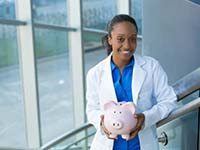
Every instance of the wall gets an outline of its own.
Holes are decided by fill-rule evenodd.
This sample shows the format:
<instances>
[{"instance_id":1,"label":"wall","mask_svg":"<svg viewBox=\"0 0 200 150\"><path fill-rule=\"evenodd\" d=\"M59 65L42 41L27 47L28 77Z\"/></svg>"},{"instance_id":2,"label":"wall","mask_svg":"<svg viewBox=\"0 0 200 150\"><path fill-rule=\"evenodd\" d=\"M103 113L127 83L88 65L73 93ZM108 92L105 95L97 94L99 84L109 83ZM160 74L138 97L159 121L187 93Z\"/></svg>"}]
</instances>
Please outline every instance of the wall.
<instances>
[{"instance_id":1,"label":"wall","mask_svg":"<svg viewBox=\"0 0 200 150\"><path fill-rule=\"evenodd\" d=\"M162 0L152 0L150 1L143 1L143 54L152 56L160 61L160 62L167 73L171 82L173 82L200 66L200 20L200 6L191 2L184 0L168 0L170 1Z\"/></svg>"},{"instance_id":2,"label":"wall","mask_svg":"<svg viewBox=\"0 0 200 150\"><path fill-rule=\"evenodd\" d=\"M154 0L148 1L143 0L143 45L142 54L146 55L150 55L159 60L164 69L167 73L171 84L173 83L185 75L189 73L200 66L200 5L191 2L186 0ZM167 146L163 146L160 144L160 149L175 150L181 150L196 149L197 144L198 124L198 112L197 110L182 117L177 119L158 129L158 137L164 131L167 133L169 142ZM191 96L185 100L185 98L180 104L180 105L192 100L199 95L197 94Z\"/></svg>"}]
</instances>

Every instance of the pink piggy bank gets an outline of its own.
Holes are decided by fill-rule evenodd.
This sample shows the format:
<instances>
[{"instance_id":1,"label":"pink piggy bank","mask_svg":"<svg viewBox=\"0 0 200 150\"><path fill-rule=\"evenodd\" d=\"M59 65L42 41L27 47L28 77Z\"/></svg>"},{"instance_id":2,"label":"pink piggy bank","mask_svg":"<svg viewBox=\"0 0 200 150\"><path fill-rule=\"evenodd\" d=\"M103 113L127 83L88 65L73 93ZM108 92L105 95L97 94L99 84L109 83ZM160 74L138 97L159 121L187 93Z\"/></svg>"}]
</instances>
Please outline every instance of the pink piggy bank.
<instances>
[{"instance_id":1,"label":"pink piggy bank","mask_svg":"<svg viewBox=\"0 0 200 150\"><path fill-rule=\"evenodd\" d=\"M137 123L137 119L135 117L134 119L135 109L135 105L131 102L121 102L117 103L113 101L111 101L105 104L104 105L104 125L106 129L110 132L111 132L110 137L111 138L115 138L118 136L116 135L121 135L122 137L123 138L127 140L129 139L130 133L135 127Z\"/></svg>"}]
</instances>

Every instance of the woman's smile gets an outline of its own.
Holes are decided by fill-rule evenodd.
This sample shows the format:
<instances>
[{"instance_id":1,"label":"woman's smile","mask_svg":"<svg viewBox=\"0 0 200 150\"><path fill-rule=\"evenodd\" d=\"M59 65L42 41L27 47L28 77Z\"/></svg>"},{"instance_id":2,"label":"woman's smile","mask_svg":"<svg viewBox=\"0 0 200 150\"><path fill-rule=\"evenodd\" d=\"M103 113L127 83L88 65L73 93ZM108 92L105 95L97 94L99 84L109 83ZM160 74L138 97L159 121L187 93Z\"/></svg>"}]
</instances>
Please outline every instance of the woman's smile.
<instances>
[{"instance_id":1,"label":"woman's smile","mask_svg":"<svg viewBox=\"0 0 200 150\"><path fill-rule=\"evenodd\" d=\"M118 49L118 53L128 57L132 55L132 51L128 50L126 50Z\"/></svg>"}]
</instances>

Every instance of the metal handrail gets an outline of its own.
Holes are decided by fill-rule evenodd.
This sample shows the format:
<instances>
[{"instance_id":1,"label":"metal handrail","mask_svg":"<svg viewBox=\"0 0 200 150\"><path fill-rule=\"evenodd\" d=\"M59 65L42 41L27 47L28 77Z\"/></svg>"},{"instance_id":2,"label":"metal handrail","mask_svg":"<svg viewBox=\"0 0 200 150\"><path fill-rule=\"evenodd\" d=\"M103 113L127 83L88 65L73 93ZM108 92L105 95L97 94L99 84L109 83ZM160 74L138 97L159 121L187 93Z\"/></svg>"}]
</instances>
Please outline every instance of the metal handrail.
<instances>
[{"instance_id":1,"label":"metal handrail","mask_svg":"<svg viewBox=\"0 0 200 150\"><path fill-rule=\"evenodd\" d=\"M86 123L81 126L66 133L60 136L55 139L54 139L51 141L42 146L41 149L44 150L48 149L53 146L61 142L67 138L69 138L82 131L84 131L93 126L92 124Z\"/></svg>"},{"instance_id":2,"label":"metal handrail","mask_svg":"<svg viewBox=\"0 0 200 150\"><path fill-rule=\"evenodd\" d=\"M176 82L173 86L175 92L177 96L178 100L179 101L185 97L191 94L200 89L200 67L198 68L192 72L182 78Z\"/></svg>"},{"instance_id":3,"label":"metal handrail","mask_svg":"<svg viewBox=\"0 0 200 150\"><path fill-rule=\"evenodd\" d=\"M63 147L63 149L68 149L74 145L79 143L84 140L94 135L96 132L92 132L94 133L91 133L84 137L74 142L69 144L69 145Z\"/></svg>"},{"instance_id":4,"label":"metal handrail","mask_svg":"<svg viewBox=\"0 0 200 150\"><path fill-rule=\"evenodd\" d=\"M194 100L175 110L166 118L160 121L156 124L157 126L157 128L167 123L180 117L181 116L182 116L200 107L200 98L198 98Z\"/></svg>"},{"instance_id":5,"label":"metal handrail","mask_svg":"<svg viewBox=\"0 0 200 150\"><path fill-rule=\"evenodd\" d=\"M200 68L197 69L184 77L178 81L172 86L177 96L177 101L179 101L183 99L185 97L191 94L200 89ZM159 127L181 116L187 113L192 111L197 108L200 107L200 98L198 98L181 107L172 112L168 117L158 122L156 125ZM93 127L93 125L89 123L85 123L84 125L65 134L51 141L42 147L42 150L45 149L47 149L57 144L62 141L67 140L65 139L71 137L80 132L88 129L91 127Z\"/></svg>"}]
</instances>

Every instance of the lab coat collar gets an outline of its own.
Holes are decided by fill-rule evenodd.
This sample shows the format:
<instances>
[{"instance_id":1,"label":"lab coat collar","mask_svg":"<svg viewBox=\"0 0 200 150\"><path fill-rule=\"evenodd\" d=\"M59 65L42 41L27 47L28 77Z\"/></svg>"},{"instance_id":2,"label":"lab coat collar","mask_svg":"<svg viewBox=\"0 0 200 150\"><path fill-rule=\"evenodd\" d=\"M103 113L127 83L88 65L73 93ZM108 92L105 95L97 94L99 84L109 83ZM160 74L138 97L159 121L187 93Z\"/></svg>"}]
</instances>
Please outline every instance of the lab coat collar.
<instances>
[{"instance_id":1,"label":"lab coat collar","mask_svg":"<svg viewBox=\"0 0 200 150\"><path fill-rule=\"evenodd\" d=\"M137 105L137 101L139 96L138 95L139 93L145 78L146 74L145 70L141 67L145 64L144 58L143 60L142 57L136 54L134 54L134 58L135 62L133 69L132 80L132 91L133 101L135 105ZM105 82L104 81L105 85L104 86L106 90L103 91L105 92L103 97L108 100L112 100L117 102L117 99L115 91L112 77L111 66L110 64L112 53L104 60L105 67L103 67L105 74L104 78Z\"/></svg>"},{"instance_id":2,"label":"lab coat collar","mask_svg":"<svg viewBox=\"0 0 200 150\"><path fill-rule=\"evenodd\" d=\"M146 72L143 68L143 64L144 66L146 62L145 62L143 58L142 60L142 57L138 55L135 55L135 65L133 69L132 80L132 95L134 104L137 105L137 102L140 97L139 96L140 91L141 89L146 76Z\"/></svg>"}]
</instances>

